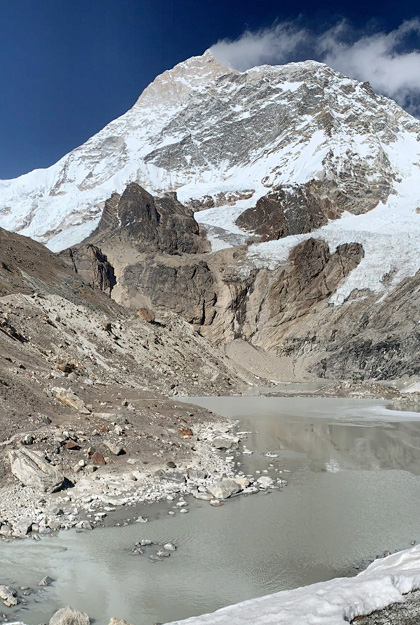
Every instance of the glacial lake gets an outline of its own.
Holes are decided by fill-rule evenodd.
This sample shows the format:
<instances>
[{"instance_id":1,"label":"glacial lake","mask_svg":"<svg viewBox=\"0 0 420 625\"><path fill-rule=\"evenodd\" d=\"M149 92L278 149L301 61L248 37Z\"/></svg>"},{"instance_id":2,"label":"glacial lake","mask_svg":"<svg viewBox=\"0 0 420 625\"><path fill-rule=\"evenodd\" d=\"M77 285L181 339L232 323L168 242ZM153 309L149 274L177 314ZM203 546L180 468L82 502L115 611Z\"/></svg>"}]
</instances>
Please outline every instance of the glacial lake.
<instances>
[{"instance_id":1,"label":"glacial lake","mask_svg":"<svg viewBox=\"0 0 420 625\"><path fill-rule=\"evenodd\" d=\"M188 399L219 414L241 421L238 430L251 432L243 441L253 455L239 455L234 459L245 473L264 472L287 479L288 485L281 490L228 500L223 507L213 508L206 502L189 499L189 514L168 515L176 501L129 509L130 516L144 515L150 519L148 523L78 532L70 531L37 542L29 540L0 545L0 583L35 587L46 574L57 580L52 587L40 590L28 598L28 606L12 616L30 625L46 624L55 610L68 604L87 613L98 623L108 623L110 616L122 617L135 625L154 625L208 612L239 601L336 577L354 575L378 554L410 547L410 541L420 541L420 419L418 414L386 410L386 402L375 400L329 399L316 398L217 397ZM175 542L178 550L163 562L151 563L146 556L131 556L134 542L144 538L159 542ZM1 612L11 615L4 607Z\"/></svg>"}]
</instances>

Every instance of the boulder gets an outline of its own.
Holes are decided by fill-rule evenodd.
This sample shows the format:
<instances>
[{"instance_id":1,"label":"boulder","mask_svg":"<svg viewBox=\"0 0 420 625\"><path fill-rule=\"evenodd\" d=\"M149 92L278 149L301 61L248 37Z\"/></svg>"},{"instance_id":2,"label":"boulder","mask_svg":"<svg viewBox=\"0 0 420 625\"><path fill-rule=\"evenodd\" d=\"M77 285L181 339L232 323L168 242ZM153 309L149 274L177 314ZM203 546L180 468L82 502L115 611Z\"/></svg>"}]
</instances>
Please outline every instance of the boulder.
<instances>
[{"instance_id":1,"label":"boulder","mask_svg":"<svg viewBox=\"0 0 420 625\"><path fill-rule=\"evenodd\" d=\"M235 480L226 478L207 486L207 490L212 494L215 499L226 499L234 494L238 493L241 489L239 485Z\"/></svg>"},{"instance_id":2,"label":"boulder","mask_svg":"<svg viewBox=\"0 0 420 625\"><path fill-rule=\"evenodd\" d=\"M45 492L55 492L61 488L65 480L64 475L55 467L48 462L41 452L31 450L23 447L19 449L9 452L12 473L26 486L31 486Z\"/></svg>"},{"instance_id":3,"label":"boulder","mask_svg":"<svg viewBox=\"0 0 420 625\"><path fill-rule=\"evenodd\" d=\"M167 471L162 475L162 479L179 484L181 484L185 483L186 479L185 475L183 473L175 471Z\"/></svg>"},{"instance_id":4,"label":"boulder","mask_svg":"<svg viewBox=\"0 0 420 625\"><path fill-rule=\"evenodd\" d=\"M151 323L155 321L155 315L153 311L148 308L144 307L138 310L136 314L136 317L142 318L145 322Z\"/></svg>"},{"instance_id":5,"label":"boulder","mask_svg":"<svg viewBox=\"0 0 420 625\"><path fill-rule=\"evenodd\" d=\"M202 480L206 479L208 475L207 471L199 469L189 469L188 472L188 478L191 480Z\"/></svg>"},{"instance_id":6,"label":"boulder","mask_svg":"<svg viewBox=\"0 0 420 625\"><path fill-rule=\"evenodd\" d=\"M32 526L32 520L28 518L24 518L14 523L13 528L13 534L17 537L26 537L31 530Z\"/></svg>"},{"instance_id":7,"label":"boulder","mask_svg":"<svg viewBox=\"0 0 420 625\"><path fill-rule=\"evenodd\" d=\"M246 488L250 485L250 481L248 478L244 476L245 477L236 477L232 479L240 486L241 490L242 490Z\"/></svg>"},{"instance_id":8,"label":"boulder","mask_svg":"<svg viewBox=\"0 0 420 625\"><path fill-rule=\"evenodd\" d=\"M209 501L214 498L212 497L214 496L207 492L205 492L193 491L192 494L196 499L205 501Z\"/></svg>"},{"instance_id":9,"label":"boulder","mask_svg":"<svg viewBox=\"0 0 420 625\"><path fill-rule=\"evenodd\" d=\"M66 406L68 406L79 412L83 414L90 414L90 411L86 407L85 402L75 394L70 391L68 391L64 388L56 387L52 389L55 394L56 399L61 403Z\"/></svg>"},{"instance_id":10,"label":"boulder","mask_svg":"<svg viewBox=\"0 0 420 625\"><path fill-rule=\"evenodd\" d=\"M51 618L48 625L90 625L90 621L89 616L85 613L75 610L69 606L68 606L57 611Z\"/></svg>"},{"instance_id":11,"label":"boulder","mask_svg":"<svg viewBox=\"0 0 420 625\"><path fill-rule=\"evenodd\" d=\"M112 617L109 623L109 625L132 625L126 621L125 620L114 617Z\"/></svg>"},{"instance_id":12,"label":"boulder","mask_svg":"<svg viewBox=\"0 0 420 625\"><path fill-rule=\"evenodd\" d=\"M112 454L118 456L126 453L122 446L114 443L110 441L104 441L104 444L109 450Z\"/></svg>"},{"instance_id":13,"label":"boulder","mask_svg":"<svg viewBox=\"0 0 420 625\"><path fill-rule=\"evenodd\" d=\"M257 484L259 488L264 489L272 487L274 485L274 481L271 477L267 476L262 476L257 479Z\"/></svg>"},{"instance_id":14,"label":"boulder","mask_svg":"<svg viewBox=\"0 0 420 625\"><path fill-rule=\"evenodd\" d=\"M167 543L163 545L163 549L167 551L168 552L172 552L176 550L176 546L172 543Z\"/></svg>"},{"instance_id":15,"label":"boulder","mask_svg":"<svg viewBox=\"0 0 420 625\"><path fill-rule=\"evenodd\" d=\"M103 455L98 451L96 451L92 454L91 458L94 464L101 466L105 465L107 463L106 462Z\"/></svg>"},{"instance_id":16,"label":"boulder","mask_svg":"<svg viewBox=\"0 0 420 625\"><path fill-rule=\"evenodd\" d=\"M10 587L5 585L0 585L0 599L2 599L5 606L8 607L16 606L19 602L16 591Z\"/></svg>"},{"instance_id":17,"label":"boulder","mask_svg":"<svg viewBox=\"0 0 420 625\"><path fill-rule=\"evenodd\" d=\"M224 436L226 437L219 437L215 438L212 442L213 447L217 449L223 450L227 450L232 448L236 448L238 447L239 439L235 437L230 437Z\"/></svg>"},{"instance_id":18,"label":"boulder","mask_svg":"<svg viewBox=\"0 0 420 625\"><path fill-rule=\"evenodd\" d=\"M215 438L212 442L213 447L217 449L223 450L227 450L231 448L232 446L232 440L226 438L218 437L219 438Z\"/></svg>"},{"instance_id":19,"label":"boulder","mask_svg":"<svg viewBox=\"0 0 420 625\"><path fill-rule=\"evenodd\" d=\"M38 585L43 587L52 585L53 584L55 580L52 578L48 576L45 576L43 579L42 578L38 584Z\"/></svg>"}]
</instances>

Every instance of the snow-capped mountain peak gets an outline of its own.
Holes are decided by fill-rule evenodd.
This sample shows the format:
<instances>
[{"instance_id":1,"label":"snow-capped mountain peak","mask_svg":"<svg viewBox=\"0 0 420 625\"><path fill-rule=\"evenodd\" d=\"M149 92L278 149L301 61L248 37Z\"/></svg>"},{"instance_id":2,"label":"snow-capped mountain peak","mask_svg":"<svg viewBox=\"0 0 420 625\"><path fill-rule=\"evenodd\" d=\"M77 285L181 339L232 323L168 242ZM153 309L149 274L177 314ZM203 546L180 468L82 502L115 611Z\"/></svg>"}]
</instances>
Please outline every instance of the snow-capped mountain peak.
<instances>
[{"instance_id":1,"label":"snow-capped mountain peak","mask_svg":"<svg viewBox=\"0 0 420 625\"><path fill-rule=\"evenodd\" d=\"M192 57L159 75L142 93L133 108L149 108L157 106L168 107L178 107L186 104L192 91L205 92L209 85L219 77L234 71L224 66L207 50L203 55Z\"/></svg>"},{"instance_id":2,"label":"snow-capped mountain peak","mask_svg":"<svg viewBox=\"0 0 420 625\"><path fill-rule=\"evenodd\" d=\"M129 182L136 182L155 195L176 190L180 201L199 211L195 217L207 227L214 249L245 240L248 234L236 219L245 211L255 208L259 199L274 192L277 203L285 202L291 218L315 198L322 211L321 231L294 224L282 239L255 245L250 251L250 260L271 266L286 257L292 245L312 229L335 246L340 242L359 241L366 251L380 248L380 236L393 236L396 231L420 239L420 226L416 208L420 206L420 123L390 100L375 94L369 85L352 80L318 62L310 61L279 66L260 66L241 73L225 67L207 51L201 56L193 57L158 76L143 92L130 110L48 169L37 170L13 180L0 182L0 226L32 237L47 244L52 250L61 250L84 239L98 224L105 201L114 192L122 193ZM397 256L387 253L385 265L370 251L348 280L340 301L348 295L350 287L382 289L384 273L400 278L418 269L419 251L415 244L402 272ZM388 239L382 243L389 248Z\"/></svg>"}]
</instances>

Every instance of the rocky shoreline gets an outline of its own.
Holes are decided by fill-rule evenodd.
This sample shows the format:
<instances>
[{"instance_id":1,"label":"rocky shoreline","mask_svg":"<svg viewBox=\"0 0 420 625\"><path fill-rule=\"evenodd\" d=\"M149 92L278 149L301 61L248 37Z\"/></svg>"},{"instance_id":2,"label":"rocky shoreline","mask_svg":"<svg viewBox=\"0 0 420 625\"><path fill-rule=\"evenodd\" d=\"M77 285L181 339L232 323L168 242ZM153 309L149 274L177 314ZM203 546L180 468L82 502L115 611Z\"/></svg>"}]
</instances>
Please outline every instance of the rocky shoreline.
<instances>
[{"instance_id":1,"label":"rocky shoreline","mask_svg":"<svg viewBox=\"0 0 420 625\"><path fill-rule=\"evenodd\" d=\"M252 452L242 442L249 433L238 431L237 422L221 419L203 409L194 406L196 422L192 422L179 433L188 444L190 451L175 462L154 457L153 463L125 452L130 445L126 438L123 453L110 457L106 456L106 463L100 466L84 463L83 472L77 471L77 481L70 487L65 480L58 492L48 492L49 484L47 475L35 475L36 480L46 479L44 490L40 481L36 487L19 483L3 489L0 498L0 535L3 542L25 539L39 541L48 535L73 528L80 532L100 527L148 523L148 514L137 515L139 505L162 501L170 504L169 515L187 514L192 497L213 507L223 506L229 498L280 489L287 484L272 464L267 465L267 470L251 475L239 470L238 456ZM0 581L0 600L9 611L1 616L5 621L14 615L18 616L28 603L28 596L36 597L37 590L13 583L4 576ZM157 543L144 539L135 544L130 552L134 556L145 555L152 563L162 561L178 548L172 543ZM18 452L34 457L41 452L29 449L36 446L36 436L29 445L20 443L10 454L12 464ZM38 584L43 587L53 585L55 580L47 576ZM179 409L183 409L192 417L191 406L182 403ZM71 431L59 435L66 441L72 440ZM95 470L86 471L86 467L95 467ZM272 457L266 454L269 463ZM269 467L274 467L269 476Z\"/></svg>"},{"instance_id":2,"label":"rocky shoreline","mask_svg":"<svg viewBox=\"0 0 420 625\"><path fill-rule=\"evenodd\" d=\"M77 478L70 488L68 479L54 466L49 464L39 451L28 451L26 445L11 453L13 458L19 457L29 461L36 457L64 477L63 488L57 492L48 492L49 483L44 470L42 476L28 462L22 477L28 479L26 484L19 483L2 490L0 501L0 535L3 540L31 537L38 540L40 535L75 527L83 530L105 525L105 519L117 510L127 509L140 503L151 503L162 500L170 500L178 496L192 495L199 499L215 499L218 495L223 498L241 491L249 493L260 489L250 485L249 479L234 471L233 457L214 452L238 447L239 437L231 433L236 423L221 421L210 421L210 423L197 423L191 427L183 428L181 436L188 442L190 453L176 462L155 458L150 462L140 457L126 453L124 447L116 445L117 454L113 457L106 456L103 464L88 463L84 460L76 462L75 468L89 468L89 471L77 471ZM67 441L72 441L72 434L67 432L61 437ZM40 484L36 487L30 484L39 480ZM43 479L47 493L40 486Z\"/></svg>"},{"instance_id":3,"label":"rocky shoreline","mask_svg":"<svg viewBox=\"0 0 420 625\"><path fill-rule=\"evenodd\" d=\"M55 440L59 440L61 456L73 459L65 474L74 479L74 484L52 493L16 483L3 490L0 500L0 513L2 521L0 532L3 541L26 538L36 540L59 530L74 528L79 532L109 525L122 525L147 522L147 516L135 516L137 504L167 501L171 507L169 514L188 514L188 498L193 497L214 506L223 505L228 498L279 488L286 484L285 480L265 475L250 476L239 470L236 462L240 453L251 453L244 443L248 432L239 432L235 422L221 419L203 409L170 400L155 400L160 407L159 419L173 418L175 410L179 412L176 429L164 420L165 428L171 439L183 441L186 448L177 448L178 453L170 461L167 454L159 456L159 451L166 449L167 440L165 436L160 441L162 448L157 447L146 460L146 453L136 454L131 446L137 435L130 431L135 412L124 399L119 413L130 412L131 417L107 419L111 427L98 438L104 446L104 438L123 451L113 454L108 445L108 454L104 453L105 464L96 464L90 446L91 439L87 435L59 428ZM167 543L139 542L132 548L132 556L140 555L158 563L173 554ZM18 610L27 603L27 595L37 593L32 589L7 584L7 579L2 579L5 598L0 595L5 606ZM40 453L39 441L36 435L29 443L26 436L10 444L16 450L34 450ZM112 625L126 625L125 621L114 619ZM73 475L69 471L72 466L82 468ZM366 625L374 624L387 621L366 620ZM84 454L87 460L82 464L76 458ZM65 445L70 442L75 443L80 449ZM91 622L76 620L77 625ZM354 388L346 383L345 389ZM59 620L52 625L62 625Z\"/></svg>"},{"instance_id":4,"label":"rocky shoreline","mask_svg":"<svg viewBox=\"0 0 420 625\"><path fill-rule=\"evenodd\" d=\"M49 625L90 625L91 621L89 617L86 613L78 611L69 606L67 606L55 612L49 620ZM112 617L110 620L108 625L132 625L121 618ZM2 590L3 586L0 586L0 598L2 598L2 594L9 594L10 590ZM20 622L10 623L7 625L22 625L21 621ZM14 596L12 592L12 597Z\"/></svg>"}]
</instances>

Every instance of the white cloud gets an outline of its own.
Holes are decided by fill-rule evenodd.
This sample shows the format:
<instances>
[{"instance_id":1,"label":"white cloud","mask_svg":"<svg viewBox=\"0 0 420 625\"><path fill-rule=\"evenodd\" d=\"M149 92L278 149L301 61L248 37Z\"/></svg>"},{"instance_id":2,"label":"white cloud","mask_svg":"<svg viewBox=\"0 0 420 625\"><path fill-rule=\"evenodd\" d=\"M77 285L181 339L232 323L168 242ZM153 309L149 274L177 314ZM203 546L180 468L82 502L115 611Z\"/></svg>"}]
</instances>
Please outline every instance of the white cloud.
<instances>
[{"instance_id":1,"label":"white cloud","mask_svg":"<svg viewBox=\"0 0 420 625\"><path fill-rule=\"evenodd\" d=\"M346 21L340 22L335 26L320 34L291 22L286 22L254 32L246 31L235 41L225 40L219 41L211 48L211 52L224 64L241 71L260 64L279 64L309 58L316 59L353 78L371 83L373 89L394 99L402 106L414 114L420 115L420 19L415 18L401 24L399 28L387 33L379 32L368 34L354 31Z\"/></svg>"},{"instance_id":2,"label":"white cloud","mask_svg":"<svg viewBox=\"0 0 420 625\"><path fill-rule=\"evenodd\" d=\"M286 22L269 28L253 32L246 30L235 42L227 39L221 40L210 48L211 53L227 66L242 71L254 66L264 64L281 64L288 61L291 52L296 51L300 45L307 40L308 32L299 28L290 23Z\"/></svg>"}]
</instances>

